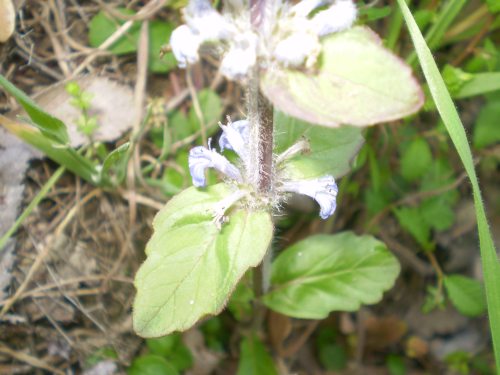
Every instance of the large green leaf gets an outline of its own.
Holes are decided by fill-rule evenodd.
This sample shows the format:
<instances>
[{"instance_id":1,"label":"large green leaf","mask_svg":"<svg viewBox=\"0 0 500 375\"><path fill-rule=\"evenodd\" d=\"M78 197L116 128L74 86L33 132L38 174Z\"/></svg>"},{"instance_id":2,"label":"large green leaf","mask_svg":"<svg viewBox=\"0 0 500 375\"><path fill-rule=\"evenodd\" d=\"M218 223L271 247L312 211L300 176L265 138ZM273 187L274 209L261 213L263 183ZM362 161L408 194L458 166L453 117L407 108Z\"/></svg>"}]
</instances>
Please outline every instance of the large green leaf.
<instances>
[{"instance_id":1,"label":"large green leaf","mask_svg":"<svg viewBox=\"0 0 500 375\"><path fill-rule=\"evenodd\" d=\"M237 375L277 375L278 373L271 357L267 352L265 347L256 336L252 336L243 339L241 343L240 358Z\"/></svg>"},{"instance_id":2,"label":"large green leaf","mask_svg":"<svg viewBox=\"0 0 500 375\"><path fill-rule=\"evenodd\" d=\"M378 36L366 27L355 27L344 32L334 34L324 39L322 43L323 50L321 65L316 75L305 74L301 71L276 68L270 69L262 76L261 88L265 94L277 108L285 113L312 123L335 127L344 124L365 126L401 118L417 111L423 105L423 94L410 69L407 65L383 46Z\"/></svg>"},{"instance_id":3,"label":"large green leaf","mask_svg":"<svg viewBox=\"0 0 500 375\"><path fill-rule=\"evenodd\" d=\"M323 319L332 311L355 311L363 304L372 304L381 300L383 292L392 287L400 269L398 261L387 249L385 245L371 236L358 236L351 232L346 232L334 235L318 235L312 236L293 245L281 253L273 263L271 279L272 290L263 297L263 302L271 309L296 318Z\"/></svg>"},{"instance_id":4,"label":"large green leaf","mask_svg":"<svg viewBox=\"0 0 500 375\"><path fill-rule=\"evenodd\" d=\"M34 123L45 136L61 144L67 144L69 140L65 124L59 119L47 113L36 104L33 100L11 83L2 75L0 73L0 86L7 92L15 98L24 109Z\"/></svg>"},{"instance_id":5,"label":"large green leaf","mask_svg":"<svg viewBox=\"0 0 500 375\"><path fill-rule=\"evenodd\" d=\"M135 281L137 293L134 305L133 318L134 328L138 334L144 337L158 337L174 331L181 331L189 328L204 316L218 313L223 309L230 294L247 269L260 263L270 243L273 229L270 214L264 211L256 211L235 207L228 213L229 221L223 224L220 230L213 220L213 209L215 204L231 193L231 188L222 183L203 190L192 187L185 190L169 202L157 215L153 223L154 233L146 248L147 258L137 273Z\"/></svg>"},{"instance_id":6,"label":"large green leaf","mask_svg":"<svg viewBox=\"0 0 500 375\"><path fill-rule=\"evenodd\" d=\"M289 177L296 179L303 179L319 177L328 174L337 178L342 176L350 170L351 164L361 147L364 141L361 128L346 126L338 128L332 128L317 126L295 118L287 116L281 112L275 111L275 134L276 152L281 153L303 138L307 139L310 148L307 153L296 156L288 161L286 167Z\"/></svg>"},{"instance_id":7,"label":"large green leaf","mask_svg":"<svg viewBox=\"0 0 500 375\"><path fill-rule=\"evenodd\" d=\"M486 312L486 301L484 288L481 282L477 280L457 274L458 275L449 275L444 278L444 282L449 298L458 311L464 315L473 317L481 315Z\"/></svg>"}]
</instances>

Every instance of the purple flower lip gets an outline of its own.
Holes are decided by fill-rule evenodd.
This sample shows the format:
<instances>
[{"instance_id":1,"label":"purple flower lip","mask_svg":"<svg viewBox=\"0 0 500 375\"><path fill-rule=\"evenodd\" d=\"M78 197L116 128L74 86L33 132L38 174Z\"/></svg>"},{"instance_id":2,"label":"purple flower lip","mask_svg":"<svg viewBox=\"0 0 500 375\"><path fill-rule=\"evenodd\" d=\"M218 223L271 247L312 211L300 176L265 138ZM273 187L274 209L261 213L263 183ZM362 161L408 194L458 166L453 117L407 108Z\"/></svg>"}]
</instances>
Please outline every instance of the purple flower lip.
<instances>
[{"instance_id":1,"label":"purple flower lip","mask_svg":"<svg viewBox=\"0 0 500 375\"><path fill-rule=\"evenodd\" d=\"M206 186L205 170L208 168L213 168L217 170L232 179L240 183L244 181L238 168L228 161L229 160L212 149L207 148L203 146L197 146L190 150L188 162L191 176L192 176L193 185L197 187L202 187Z\"/></svg>"}]
</instances>

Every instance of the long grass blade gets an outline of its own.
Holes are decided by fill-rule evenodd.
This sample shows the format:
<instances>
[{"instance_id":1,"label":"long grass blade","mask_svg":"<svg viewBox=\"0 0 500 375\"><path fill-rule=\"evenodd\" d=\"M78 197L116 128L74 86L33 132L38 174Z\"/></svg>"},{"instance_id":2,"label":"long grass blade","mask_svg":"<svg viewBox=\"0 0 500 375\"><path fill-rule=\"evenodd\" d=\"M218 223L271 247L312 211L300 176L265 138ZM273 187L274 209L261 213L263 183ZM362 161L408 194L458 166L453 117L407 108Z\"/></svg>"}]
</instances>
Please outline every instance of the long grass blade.
<instances>
[{"instance_id":1,"label":"long grass blade","mask_svg":"<svg viewBox=\"0 0 500 375\"><path fill-rule=\"evenodd\" d=\"M500 316L500 268L492 237L489 229L478 181L475 171L471 152L464 128L452 100L429 48L424 39L409 9L404 0L397 0L410 33L422 69L429 86L430 92L448 132L455 146L472 185L479 235L481 256L487 299L489 319L494 350L497 367L497 371L500 370Z\"/></svg>"}]
</instances>

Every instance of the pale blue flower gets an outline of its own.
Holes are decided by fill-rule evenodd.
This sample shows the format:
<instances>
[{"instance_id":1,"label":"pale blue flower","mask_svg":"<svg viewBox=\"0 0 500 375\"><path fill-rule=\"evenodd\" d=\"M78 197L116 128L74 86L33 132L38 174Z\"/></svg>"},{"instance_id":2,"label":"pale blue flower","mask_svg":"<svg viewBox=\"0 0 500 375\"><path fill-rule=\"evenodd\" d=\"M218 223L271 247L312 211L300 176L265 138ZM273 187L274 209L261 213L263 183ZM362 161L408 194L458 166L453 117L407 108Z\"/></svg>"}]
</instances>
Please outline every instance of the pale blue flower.
<instances>
[{"instance_id":1,"label":"pale blue flower","mask_svg":"<svg viewBox=\"0 0 500 375\"><path fill-rule=\"evenodd\" d=\"M234 26L213 8L211 4L208 0L190 0L187 6L184 10L184 16L187 24L194 32L202 37L204 41L217 40L223 40L231 37L235 31Z\"/></svg>"},{"instance_id":2,"label":"pale blue flower","mask_svg":"<svg viewBox=\"0 0 500 375\"><path fill-rule=\"evenodd\" d=\"M191 176L192 176L193 185L197 187L202 187L206 186L205 170L208 168L214 168L228 177L238 182L242 183L242 177L238 168L231 163L223 156L218 153L214 150L203 146L197 146L190 150L188 162Z\"/></svg>"},{"instance_id":3,"label":"pale blue flower","mask_svg":"<svg viewBox=\"0 0 500 375\"><path fill-rule=\"evenodd\" d=\"M320 206L320 216L322 219L326 219L334 213L336 208L336 198L338 193L338 189L334 177L329 175L328 175L315 179L295 181L288 181L284 182L280 189L281 191L290 192L306 195L314 199Z\"/></svg>"},{"instance_id":4,"label":"pale blue flower","mask_svg":"<svg viewBox=\"0 0 500 375\"><path fill-rule=\"evenodd\" d=\"M277 185L278 201L282 199L283 194L291 192L306 195L316 200L320 207L320 217L325 219L332 215L336 208L336 199L338 190L334 177L327 175L316 179L278 182ZM249 178L227 159L216 151L202 146L192 148L189 155L189 167L194 187L202 187L206 185L205 170L212 167L238 183L249 185ZM219 145L222 153L225 149L236 151L244 166L248 161L250 123L247 119L234 122L229 121L227 125L219 124L223 132L219 139ZM302 138L298 143L292 146L275 159L278 166L295 155L308 149L308 141ZM215 215L220 219L227 208L228 204L224 203ZM245 194L234 193L235 199L241 199Z\"/></svg>"},{"instance_id":5,"label":"pale blue flower","mask_svg":"<svg viewBox=\"0 0 500 375\"><path fill-rule=\"evenodd\" d=\"M219 139L219 146L222 153L226 149L232 150L236 152L242 160L246 160L247 156L247 151L249 139L249 128L250 128L248 120L241 120L234 122L229 122L228 125L220 125L223 131L223 132Z\"/></svg>"},{"instance_id":6,"label":"pale blue flower","mask_svg":"<svg viewBox=\"0 0 500 375\"><path fill-rule=\"evenodd\" d=\"M215 41L227 39L233 35L234 29L230 23L212 7L208 0L191 0L188 5L184 10L186 24L178 27L172 32L170 39L170 45L179 67L184 68L188 65L193 64L199 60L198 50L202 44L208 41Z\"/></svg>"},{"instance_id":7,"label":"pale blue flower","mask_svg":"<svg viewBox=\"0 0 500 375\"><path fill-rule=\"evenodd\" d=\"M171 48L181 68L199 61L198 51L204 43L209 42L216 46L215 51L221 54L220 73L232 80L244 81L257 63L262 69L270 69L276 64L291 68L312 68L317 63L321 50L320 38L328 34L341 31L350 27L356 19L357 11L353 0L303 0L292 6L289 1L281 0L270 1L257 31L251 23L248 2L243 0L225 0L222 15L214 9L208 0L190 0L184 11L185 25L180 26L172 33L170 41ZM314 10L322 6L329 7L314 14Z\"/></svg>"},{"instance_id":8,"label":"pale blue flower","mask_svg":"<svg viewBox=\"0 0 500 375\"><path fill-rule=\"evenodd\" d=\"M199 57L198 52L202 39L197 35L186 25L181 25L172 32L170 40L170 45L179 67L184 68L188 65L193 64L198 61Z\"/></svg>"}]
</instances>

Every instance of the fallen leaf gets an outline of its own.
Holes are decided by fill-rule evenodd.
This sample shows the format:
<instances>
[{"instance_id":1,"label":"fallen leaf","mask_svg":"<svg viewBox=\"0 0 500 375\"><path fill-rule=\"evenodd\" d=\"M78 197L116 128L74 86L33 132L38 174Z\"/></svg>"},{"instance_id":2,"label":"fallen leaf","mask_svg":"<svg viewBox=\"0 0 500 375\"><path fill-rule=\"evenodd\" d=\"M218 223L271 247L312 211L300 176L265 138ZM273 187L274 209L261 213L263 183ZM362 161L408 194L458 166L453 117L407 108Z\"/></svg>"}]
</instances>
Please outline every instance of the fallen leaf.
<instances>
[{"instance_id":1,"label":"fallen leaf","mask_svg":"<svg viewBox=\"0 0 500 375\"><path fill-rule=\"evenodd\" d=\"M136 113L134 102L134 95L131 88L103 77L87 76L75 80L83 92L89 93L91 97L91 105L88 115L97 117L98 128L92 137L97 141L108 142L115 140L132 128ZM72 98L65 89L66 83L59 83L43 90L33 97L37 104L50 114L60 119L67 125L71 147L78 147L87 143L87 138L77 130L76 122L83 113L71 104ZM25 113L19 109L11 113L12 118Z\"/></svg>"},{"instance_id":2,"label":"fallen leaf","mask_svg":"<svg viewBox=\"0 0 500 375\"><path fill-rule=\"evenodd\" d=\"M0 43L4 43L10 38L13 33L15 29L15 19L16 15L14 6L12 0L0 0Z\"/></svg>"},{"instance_id":3,"label":"fallen leaf","mask_svg":"<svg viewBox=\"0 0 500 375\"><path fill-rule=\"evenodd\" d=\"M407 331L407 324L396 316L388 316L382 317L368 316L364 322L367 336L366 341L367 346L376 350L381 350L386 348L391 345L398 343Z\"/></svg>"}]
</instances>

